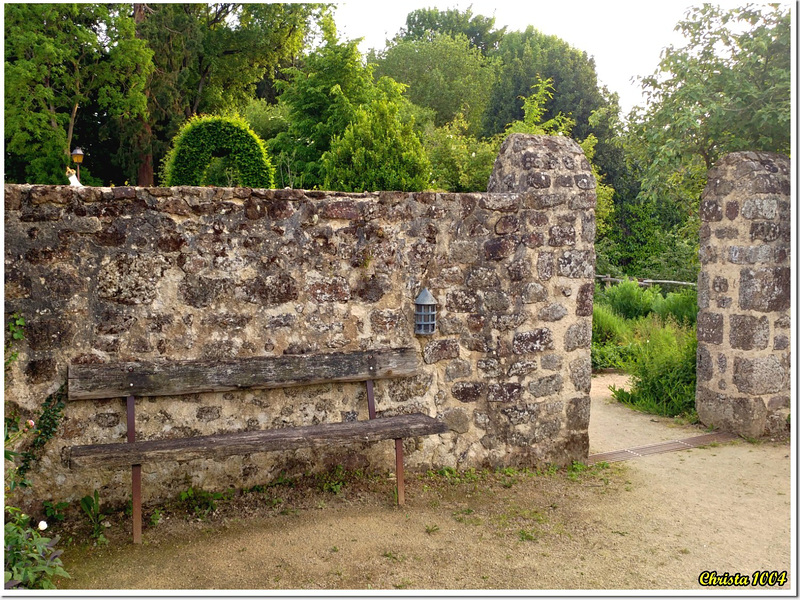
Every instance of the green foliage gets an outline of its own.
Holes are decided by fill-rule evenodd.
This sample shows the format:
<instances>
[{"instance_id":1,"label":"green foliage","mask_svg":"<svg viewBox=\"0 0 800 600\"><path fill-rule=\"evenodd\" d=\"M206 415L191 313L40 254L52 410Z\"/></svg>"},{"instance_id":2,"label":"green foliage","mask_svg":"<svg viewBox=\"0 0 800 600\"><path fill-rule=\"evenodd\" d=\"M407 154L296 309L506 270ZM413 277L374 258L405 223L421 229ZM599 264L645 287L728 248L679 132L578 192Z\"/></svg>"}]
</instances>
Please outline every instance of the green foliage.
<instances>
[{"instance_id":1,"label":"green foliage","mask_svg":"<svg viewBox=\"0 0 800 600\"><path fill-rule=\"evenodd\" d=\"M599 301L606 304L619 315L627 319L636 319L647 316L653 309L654 300L660 295L658 287L643 288L639 286L636 280L627 279L623 282L610 287L602 291Z\"/></svg>"},{"instance_id":2,"label":"green foliage","mask_svg":"<svg viewBox=\"0 0 800 600\"><path fill-rule=\"evenodd\" d=\"M428 127L422 140L431 162L431 178L430 185L433 189L451 192L467 192L486 191L488 183L499 148L499 139L483 140L470 136L467 132L467 123L460 114L452 122L438 128Z\"/></svg>"},{"instance_id":3,"label":"green foliage","mask_svg":"<svg viewBox=\"0 0 800 600\"><path fill-rule=\"evenodd\" d=\"M76 141L85 147L92 139L75 127L80 109L91 103L104 120L121 125L146 114L147 106L144 88L152 69L152 53L144 41L136 37L133 20L121 4L43 4L21 3L4 5L5 61L5 109L6 181L46 184L66 184L65 171L69 158L69 151Z\"/></svg>"},{"instance_id":4,"label":"green foliage","mask_svg":"<svg viewBox=\"0 0 800 600\"><path fill-rule=\"evenodd\" d=\"M217 509L217 502L227 498L227 492L211 492L206 490L190 487L185 491L180 492L179 496L179 500L183 505L188 514L193 515L200 518L204 518Z\"/></svg>"},{"instance_id":5,"label":"green foliage","mask_svg":"<svg viewBox=\"0 0 800 600\"><path fill-rule=\"evenodd\" d=\"M538 81L549 81L558 92L547 103L541 121L548 121L560 113L575 121L574 136L578 139L585 139L593 130L589 123L589 117L593 112L607 104L598 86L594 62L586 53L574 48L558 37L544 34L532 27L528 27L524 32L510 32L505 34L496 52L492 54L500 61L499 73L492 91L484 120L484 134L491 135L502 132L510 122L523 120L523 98Z\"/></svg>"},{"instance_id":6,"label":"green foliage","mask_svg":"<svg viewBox=\"0 0 800 600\"><path fill-rule=\"evenodd\" d=\"M606 344L610 342L621 343L628 339L632 331L632 323L618 313L608 304L596 300L593 307L592 334L592 341L601 344Z\"/></svg>"},{"instance_id":7,"label":"green foliage","mask_svg":"<svg viewBox=\"0 0 800 600\"><path fill-rule=\"evenodd\" d=\"M337 465L331 470L317 475L316 479L320 490L338 495L342 490L346 483L346 478L347 474L343 466Z\"/></svg>"},{"instance_id":8,"label":"green foliage","mask_svg":"<svg viewBox=\"0 0 800 600\"><path fill-rule=\"evenodd\" d=\"M657 314L664 320L671 318L677 322L687 325L695 325L698 311L697 292L695 288L687 288L677 292L670 292L664 297L659 295L655 299L652 306L653 312Z\"/></svg>"},{"instance_id":9,"label":"green foliage","mask_svg":"<svg viewBox=\"0 0 800 600\"><path fill-rule=\"evenodd\" d=\"M240 186L270 188L274 185L274 171L263 142L248 126L243 119L232 117L210 116L199 116L191 119L183 126L174 140L172 148L165 158L164 169L164 179L167 186L188 185L207 185L211 183L216 169L219 178L220 163L213 159L226 159L222 164L222 174L229 170L230 182Z\"/></svg>"},{"instance_id":10,"label":"green foliage","mask_svg":"<svg viewBox=\"0 0 800 600\"><path fill-rule=\"evenodd\" d=\"M275 137L282 132L288 130L289 124L289 111L287 106L283 103L273 104L269 104L266 100L256 98L250 99L243 111L242 116L251 128L261 140L267 141Z\"/></svg>"},{"instance_id":11,"label":"green foliage","mask_svg":"<svg viewBox=\"0 0 800 600\"><path fill-rule=\"evenodd\" d=\"M554 88L552 79L543 80L537 75L537 81L530 87L531 94L521 97L523 104L523 116L522 120L513 121L506 126L505 135L513 133L521 133L537 135L569 135L575 124L574 120L560 112L545 121L544 118L547 112L546 105L554 96Z\"/></svg>"},{"instance_id":12,"label":"green foliage","mask_svg":"<svg viewBox=\"0 0 800 600\"><path fill-rule=\"evenodd\" d=\"M452 37L463 36L469 40L470 45L476 47L485 55L498 47L500 41L505 33L506 26L499 30L494 29L495 18L473 14L470 6L463 13L456 9L449 9L443 12L436 8L429 8L414 10L407 15L405 27L401 29L394 41L409 40L430 40L442 33Z\"/></svg>"},{"instance_id":13,"label":"green foliage","mask_svg":"<svg viewBox=\"0 0 800 600\"><path fill-rule=\"evenodd\" d=\"M60 557L63 551L54 549L59 540L58 536L52 539L41 536L38 529L33 527L30 522L30 517L22 513L20 509L6 506L4 533L4 577L6 589L56 589L52 581L54 577L70 577L63 567Z\"/></svg>"},{"instance_id":14,"label":"green foliage","mask_svg":"<svg viewBox=\"0 0 800 600\"><path fill-rule=\"evenodd\" d=\"M4 366L6 370L18 359L18 352L13 350L13 346L24 338L24 327L26 323L24 318L16 312L9 317L6 329L6 333L4 347Z\"/></svg>"},{"instance_id":15,"label":"green foliage","mask_svg":"<svg viewBox=\"0 0 800 600\"><path fill-rule=\"evenodd\" d=\"M107 515L103 514L100 509L100 503L98 490L94 490L94 494L85 496L80 501L80 507L84 512L88 520L92 530L90 535L95 539L97 543L103 544L107 544L108 540L104 535L105 526L103 522Z\"/></svg>"},{"instance_id":16,"label":"green foliage","mask_svg":"<svg viewBox=\"0 0 800 600\"><path fill-rule=\"evenodd\" d=\"M69 502L59 502L43 501L43 510L48 521L59 523L64 521L65 517L64 511L69 507Z\"/></svg>"},{"instance_id":17,"label":"green foliage","mask_svg":"<svg viewBox=\"0 0 800 600\"><path fill-rule=\"evenodd\" d=\"M62 418L67 396L67 387L65 382L54 392L47 397L42 405L42 411L37 420L33 437L29 447L21 453L22 459L16 473L22 478L26 475L35 461L40 457L46 443L56 434Z\"/></svg>"},{"instance_id":18,"label":"green foliage","mask_svg":"<svg viewBox=\"0 0 800 600\"><path fill-rule=\"evenodd\" d=\"M325 44L307 56L302 65L288 68L282 72L289 79L278 83L282 101L289 107L289 129L270 141L270 149L276 157L278 187L302 187L308 189L323 185L325 176L321 158L330 148L334 137L343 135L348 125L354 121L357 110L372 101L375 86L371 67L364 65L356 42L339 43L329 34Z\"/></svg>"},{"instance_id":19,"label":"green foliage","mask_svg":"<svg viewBox=\"0 0 800 600\"><path fill-rule=\"evenodd\" d=\"M635 345L632 358L628 361L627 370L634 377L631 391L611 387L615 399L645 412L671 417L681 415L694 417L696 382L696 352L697 346L696 331L694 327L683 327L670 320L664 321L656 315L652 315L637 324L637 336L639 343Z\"/></svg>"},{"instance_id":20,"label":"green foliage","mask_svg":"<svg viewBox=\"0 0 800 600\"><path fill-rule=\"evenodd\" d=\"M411 123L400 121L399 110L403 100L401 93L404 86L388 78L381 78L376 85L373 100L356 110L352 122L347 126L343 134L332 139L330 150L323 155L321 161L325 188L346 191L385 190L420 191L428 187L430 164L419 139L414 132Z\"/></svg>"},{"instance_id":21,"label":"green foliage","mask_svg":"<svg viewBox=\"0 0 800 600\"><path fill-rule=\"evenodd\" d=\"M379 54L370 56L370 62L375 64L375 77L387 76L408 86L407 97L414 104L434 111L434 125L440 127L453 120L460 114L466 122L469 134L474 136L480 132L482 119L495 78L495 61L488 59L462 35L437 34L425 38L395 42Z\"/></svg>"}]
</instances>

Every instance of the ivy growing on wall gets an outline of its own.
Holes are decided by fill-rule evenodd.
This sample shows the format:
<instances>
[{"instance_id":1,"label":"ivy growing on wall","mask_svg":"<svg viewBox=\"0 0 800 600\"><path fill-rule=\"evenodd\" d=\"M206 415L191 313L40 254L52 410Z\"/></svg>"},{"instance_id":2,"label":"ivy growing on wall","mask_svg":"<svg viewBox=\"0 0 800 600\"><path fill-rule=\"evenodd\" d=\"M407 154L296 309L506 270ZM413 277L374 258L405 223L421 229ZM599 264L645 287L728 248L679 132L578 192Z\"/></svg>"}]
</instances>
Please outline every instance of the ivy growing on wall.
<instances>
[{"instance_id":1,"label":"ivy growing on wall","mask_svg":"<svg viewBox=\"0 0 800 600\"><path fill-rule=\"evenodd\" d=\"M188 120L173 140L173 146L165 158L163 166L163 179L167 186L184 185L211 185L271 188L274 184L274 170L263 142L249 127L244 120L237 117L209 116L198 116Z\"/></svg>"}]
</instances>

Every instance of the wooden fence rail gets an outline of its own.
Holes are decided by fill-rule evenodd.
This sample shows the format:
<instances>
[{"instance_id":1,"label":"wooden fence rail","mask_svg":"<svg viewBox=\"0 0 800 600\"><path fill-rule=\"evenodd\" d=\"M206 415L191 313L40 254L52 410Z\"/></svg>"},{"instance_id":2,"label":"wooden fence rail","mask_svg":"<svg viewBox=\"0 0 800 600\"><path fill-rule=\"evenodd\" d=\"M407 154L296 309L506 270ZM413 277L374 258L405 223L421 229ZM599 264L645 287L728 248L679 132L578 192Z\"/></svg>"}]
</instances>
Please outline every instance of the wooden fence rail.
<instances>
[{"instance_id":1,"label":"wooden fence rail","mask_svg":"<svg viewBox=\"0 0 800 600\"><path fill-rule=\"evenodd\" d=\"M688 286L696 286L696 283L692 282L685 282L666 280L639 279L635 279L640 287L649 287L655 284L677 285ZM609 275L595 275L595 278L605 283L621 283L627 281L624 279L614 278ZM627 279L633 279L632 277Z\"/></svg>"}]
</instances>

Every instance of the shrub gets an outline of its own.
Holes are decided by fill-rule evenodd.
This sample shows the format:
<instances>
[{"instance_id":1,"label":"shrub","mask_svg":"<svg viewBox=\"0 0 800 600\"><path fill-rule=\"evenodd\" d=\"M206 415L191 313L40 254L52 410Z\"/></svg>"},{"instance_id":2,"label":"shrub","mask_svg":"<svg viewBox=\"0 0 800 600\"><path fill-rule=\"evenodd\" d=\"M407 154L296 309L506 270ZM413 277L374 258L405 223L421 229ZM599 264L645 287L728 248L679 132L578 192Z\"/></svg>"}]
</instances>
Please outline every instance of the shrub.
<instances>
[{"instance_id":1,"label":"shrub","mask_svg":"<svg viewBox=\"0 0 800 600\"><path fill-rule=\"evenodd\" d=\"M274 169L267 154L264 143L241 118L216 116L196 116L185 123L173 140L173 145L164 160L163 178L167 186L190 185L206 185L213 183L263 188L271 188L274 183Z\"/></svg>"},{"instance_id":2,"label":"shrub","mask_svg":"<svg viewBox=\"0 0 800 600\"><path fill-rule=\"evenodd\" d=\"M655 314L637 323L635 334L637 341L633 345L631 358L627 361L626 370L634 377L630 392L612 387L612 393L615 399L645 412L668 416L686 415L694 416L696 380L696 355L697 341L695 328L680 325L671 319L664 321Z\"/></svg>"},{"instance_id":3,"label":"shrub","mask_svg":"<svg viewBox=\"0 0 800 600\"><path fill-rule=\"evenodd\" d=\"M660 294L658 286L647 288L641 288L635 280L627 279L623 282L602 291L600 301L607 304L618 314L628 319L637 319L646 316L652 312L653 303Z\"/></svg>"},{"instance_id":4,"label":"shrub","mask_svg":"<svg viewBox=\"0 0 800 600\"><path fill-rule=\"evenodd\" d=\"M689 288L676 292L669 292L665 298L661 296L656 297L651 309L663 319L671 317L678 322L689 325L693 325L696 321L698 309L697 300L697 291L693 288Z\"/></svg>"},{"instance_id":5,"label":"shrub","mask_svg":"<svg viewBox=\"0 0 800 600\"><path fill-rule=\"evenodd\" d=\"M609 305L600 303L595 303L593 309L592 334L592 342L602 345L610 343L622 343L629 337L632 331L631 323L614 311Z\"/></svg>"},{"instance_id":6,"label":"shrub","mask_svg":"<svg viewBox=\"0 0 800 600\"><path fill-rule=\"evenodd\" d=\"M51 539L42 536L38 531L46 528L46 523L42 522L37 529L31 525L29 516L24 514L17 508L7 506L4 530L4 572L5 588L48 589L56 589L51 579L56 576L71 577L64 569L60 556L63 551L54 549L60 537Z\"/></svg>"}]
</instances>

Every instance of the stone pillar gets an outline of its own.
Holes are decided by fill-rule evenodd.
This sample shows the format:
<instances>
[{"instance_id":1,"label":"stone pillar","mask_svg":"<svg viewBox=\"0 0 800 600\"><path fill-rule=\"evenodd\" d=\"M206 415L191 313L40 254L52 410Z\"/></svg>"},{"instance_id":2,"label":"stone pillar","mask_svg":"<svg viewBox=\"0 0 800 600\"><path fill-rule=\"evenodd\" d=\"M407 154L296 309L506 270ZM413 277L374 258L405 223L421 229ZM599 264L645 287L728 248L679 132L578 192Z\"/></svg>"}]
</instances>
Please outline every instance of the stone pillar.
<instances>
[{"instance_id":1,"label":"stone pillar","mask_svg":"<svg viewBox=\"0 0 800 600\"><path fill-rule=\"evenodd\" d=\"M696 404L699 417L704 424L752 437L773 434L788 430L790 394L790 161L786 156L770 153L740 152L724 156L708 175L708 181L701 200L700 259L702 266L698 279L697 360L697 381Z\"/></svg>"}]
</instances>

